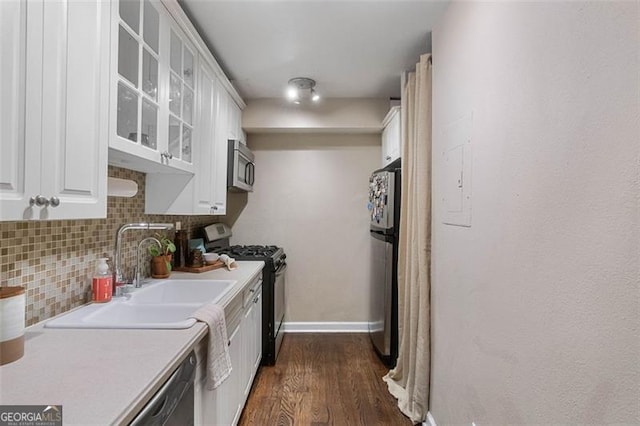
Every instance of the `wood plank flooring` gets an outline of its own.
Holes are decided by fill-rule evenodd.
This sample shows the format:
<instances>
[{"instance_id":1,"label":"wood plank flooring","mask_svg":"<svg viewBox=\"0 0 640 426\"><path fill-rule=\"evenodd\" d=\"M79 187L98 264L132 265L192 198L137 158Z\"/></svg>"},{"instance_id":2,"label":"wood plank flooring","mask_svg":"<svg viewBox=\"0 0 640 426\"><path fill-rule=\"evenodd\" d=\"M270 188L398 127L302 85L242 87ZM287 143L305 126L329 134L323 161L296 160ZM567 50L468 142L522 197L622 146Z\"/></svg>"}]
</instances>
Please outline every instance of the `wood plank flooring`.
<instances>
[{"instance_id":1,"label":"wood plank flooring","mask_svg":"<svg viewBox=\"0 0 640 426\"><path fill-rule=\"evenodd\" d=\"M388 393L386 384L381 378L388 370L374 354L368 334L295 334L287 333L284 338L276 366L270 367L261 367L239 422L239 426L258 425L262 426L313 425L337 425L342 426L369 425L412 425L411 421L401 414L397 407L395 398Z\"/></svg>"}]
</instances>

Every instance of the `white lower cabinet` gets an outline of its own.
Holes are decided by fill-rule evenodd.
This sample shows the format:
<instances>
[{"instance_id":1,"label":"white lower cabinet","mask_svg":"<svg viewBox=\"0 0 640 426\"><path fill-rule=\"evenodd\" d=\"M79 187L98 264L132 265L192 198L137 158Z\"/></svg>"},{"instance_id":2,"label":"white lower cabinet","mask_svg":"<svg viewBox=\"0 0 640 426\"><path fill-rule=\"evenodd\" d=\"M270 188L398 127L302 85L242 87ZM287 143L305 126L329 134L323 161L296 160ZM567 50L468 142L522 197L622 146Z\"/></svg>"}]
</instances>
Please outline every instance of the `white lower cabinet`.
<instances>
[{"instance_id":1,"label":"white lower cabinet","mask_svg":"<svg viewBox=\"0 0 640 426\"><path fill-rule=\"evenodd\" d=\"M253 297L246 309L245 320L244 322L248 325L246 338L247 346L244 353L245 359L244 363L248 368L246 373L247 377L244 392L245 399L247 398L252 386L253 381L261 360L262 352L262 289L260 288L255 293L251 293Z\"/></svg>"},{"instance_id":2,"label":"white lower cabinet","mask_svg":"<svg viewBox=\"0 0 640 426\"><path fill-rule=\"evenodd\" d=\"M213 390L206 389L206 339L197 346L198 366L195 381L195 409L194 417L196 425L237 425L260 363L262 344L261 338L262 332L262 299L261 278L258 277L239 294L234 301L230 302L231 309L225 309L227 320L229 343L229 350L232 366L232 371L230 375L220 386Z\"/></svg>"}]
</instances>

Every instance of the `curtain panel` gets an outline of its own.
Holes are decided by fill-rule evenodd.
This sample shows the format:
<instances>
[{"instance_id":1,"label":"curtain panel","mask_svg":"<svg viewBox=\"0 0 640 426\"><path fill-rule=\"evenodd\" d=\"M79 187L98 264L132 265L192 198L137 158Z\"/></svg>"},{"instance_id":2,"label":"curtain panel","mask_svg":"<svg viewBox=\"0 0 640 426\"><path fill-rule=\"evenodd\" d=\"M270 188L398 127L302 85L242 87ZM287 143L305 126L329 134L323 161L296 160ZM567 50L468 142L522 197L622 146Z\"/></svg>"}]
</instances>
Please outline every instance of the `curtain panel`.
<instances>
[{"instance_id":1,"label":"curtain panel","mask_svg":"<svg viewBox=\"0 0 640 426\"><path fill-rule=\"evenodd\" d=\"M432 75L431 54L421 56L415 72L409 73L403 90L401 103L403 152L402 159L401 208L398 271L399 332L400 344L396 367L383 378L391 394L397 398L400 410L415 423L426 421L429 405L430 349L430 299L431 221L432 91Z\"/></svg>"}]
</instances>

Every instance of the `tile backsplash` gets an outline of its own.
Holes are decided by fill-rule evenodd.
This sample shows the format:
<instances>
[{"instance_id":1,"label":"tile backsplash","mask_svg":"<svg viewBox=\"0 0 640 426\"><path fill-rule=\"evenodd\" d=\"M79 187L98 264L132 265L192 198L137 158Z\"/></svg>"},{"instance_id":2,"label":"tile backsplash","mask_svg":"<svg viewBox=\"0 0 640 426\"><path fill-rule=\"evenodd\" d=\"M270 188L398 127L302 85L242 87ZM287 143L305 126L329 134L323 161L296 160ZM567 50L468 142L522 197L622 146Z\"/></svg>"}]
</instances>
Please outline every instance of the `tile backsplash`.
<instances>
[{"instance_id":1,"label":"tile backsplash","mask_svg":"<svg viewBox=\"0 0 640 426\"><path fill-rule=\"evenodd\" d=\"M108 197L107 219L0 222L0 286L22 286L26 288L26 324L31 325L88 302L90 298L90 288L91 278L96 268L98 258L103 257L113 258L116 233L121 224L133 222L153 222L174 223L179 220L190 238L196 235L202 226L219 221L218 216L190 216L148 215L144 213L145 195L145 174L135 171L109 166L109 176L136 181L139 189L137 195L131 198ZM125 269L128 273L132 272L138 242L145 236L152 236L155 231L126 231L123 240L123 261Z\"/></svg>"}]
</instances>

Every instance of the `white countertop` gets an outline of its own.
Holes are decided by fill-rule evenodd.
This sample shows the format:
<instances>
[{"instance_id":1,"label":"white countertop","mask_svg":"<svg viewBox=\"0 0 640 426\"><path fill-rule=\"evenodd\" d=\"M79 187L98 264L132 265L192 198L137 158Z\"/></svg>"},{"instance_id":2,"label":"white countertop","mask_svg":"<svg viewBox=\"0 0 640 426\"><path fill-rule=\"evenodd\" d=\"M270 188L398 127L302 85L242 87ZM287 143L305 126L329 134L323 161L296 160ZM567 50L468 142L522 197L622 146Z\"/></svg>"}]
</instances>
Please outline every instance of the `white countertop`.
<instances>
[{"instance_id":1,"label":"white countertop","mask_svg":"<svg viewBox=\"0 0 640 426\"><path fill-rule=\"evenodd\" d=\"M21 359L0 367L0 405L18 404L23 405L63 405L63 421L65 425L115 424L128 423L148 401L190 351L208 332L206 325L199 322L189 329L175 330L78 329L61 329L43 328L44 321L25 330L25 354ZM259 274L264 264L260 261L238 261L239 268L233 271L222 269L200 274L173 272L170 279L237 280L237 282L219 303L224 306L232 300L252 278Z\"/></svg>"}]
</instances>

